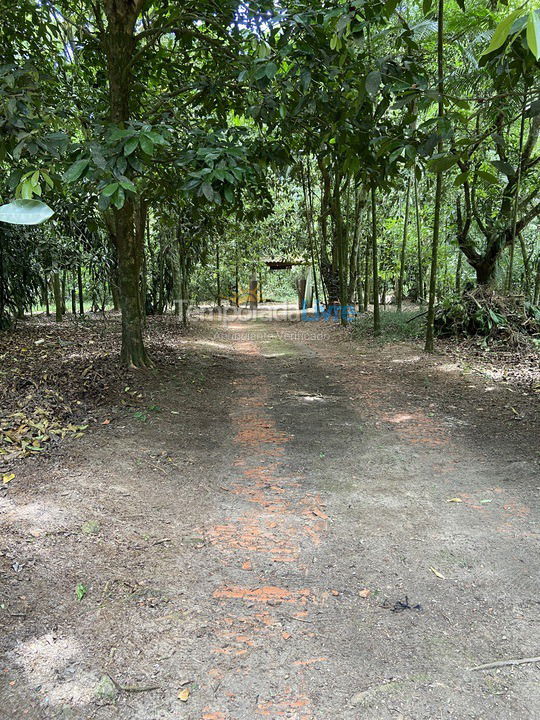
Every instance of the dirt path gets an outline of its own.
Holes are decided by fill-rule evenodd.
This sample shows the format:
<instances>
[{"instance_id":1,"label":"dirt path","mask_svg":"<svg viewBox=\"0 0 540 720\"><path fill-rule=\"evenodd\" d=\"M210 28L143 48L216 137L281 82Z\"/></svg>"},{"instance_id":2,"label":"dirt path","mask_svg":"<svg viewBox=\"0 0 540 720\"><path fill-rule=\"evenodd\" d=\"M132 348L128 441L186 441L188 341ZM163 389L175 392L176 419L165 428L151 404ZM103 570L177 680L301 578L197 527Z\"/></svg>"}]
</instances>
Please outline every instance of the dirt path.
<instances>
[{"instance_id":1,"label":"dirt path","mask_svg":"<svg viewBox=\"0 0 540 720\"><path fill-rule=\"evenodd\" d=\"M418 357L409 346L381 350L352 344L338 329L316 324L260 323L223 325L201 322L192 338L177 339L182 371L172 368L148 376L144 412L120 414L54 459L29 464L27 477L9 487L0 500L3 513L1 582L2 662L1 719L152 720L353 720L518 719L540 717L540 663L475 673L470 666L496 660L540 655L538 422L532 415L516 420L516 399L483 379L460 376L443 362Z\"/></svg>"}]
</instances>

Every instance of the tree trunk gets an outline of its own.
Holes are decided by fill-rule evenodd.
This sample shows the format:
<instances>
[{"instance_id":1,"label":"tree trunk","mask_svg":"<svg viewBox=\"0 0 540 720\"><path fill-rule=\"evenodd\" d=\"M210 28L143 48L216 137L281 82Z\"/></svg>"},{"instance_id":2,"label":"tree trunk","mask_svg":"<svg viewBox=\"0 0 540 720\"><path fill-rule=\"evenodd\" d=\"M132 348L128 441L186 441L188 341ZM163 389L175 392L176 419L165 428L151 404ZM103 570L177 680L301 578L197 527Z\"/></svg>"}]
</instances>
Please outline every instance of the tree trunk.
<instances>
[{"instance_id":1,"label":"tree trunk","mask_svg":"<svg viewBox=\"0 0 540 720\"><path fill-rule=\"evenodd\" d=\"M124 365L134 368L151 366L144 346L142 332L142 312L140 290L140 280L142 251L140 233L134 231L135 207L133 198L127 197L122 208L111 207L113 237L117 252L118 262L120 305L122 316L122 339L121 360ZM142 8L142 0L103 0L108 23L105 41L107 53L110 114L110 120L120 127L125 127L130 118L130 102L132 86L132 63L135 47L134 29L136 20Z\"/></svg>"},{"instance_id":2,"label":"tree trunk","mask_svg":"<svg viewBox=\"0 0 540 720\"><path fill-rule=\"evenodd\" d=\"M84 314L84 297L83 290L82 271L80 265L77 268L77 281L78 285L79 303L79 313L82 317Z\"/></svg>"},{"instance_id":3,"label":"tree trunk","mask_svg":"<svg viewBox=\"0 0 540 720\"><path fill-rule=\"evenodd\" d=\"M251 309L257 309L258 303L258 284L256 271L254 270L251 277L249 288L249 305Z\"/></svg>"},{"instance_id":4,"label":"tree trunk","mask_svg":"<svg viewBox=\"0 0 540 720\"><path fill-rule=\"evenodd\" d=\"M461 282L462 260L462 253L458 249L458 256L456 272L456 277L455 288L458 295L461 291Z\"/></svg>"},{"instance_id":5,"label":"tree trunk","mask_svg":"<svg viewBox=\"0 0 540 720\"><path fill-rule=\"evenodd\" d=\"M418 182L415 174L414 183L415 207L417 242L417 270L418 274L417 287L417 300L421 306L424 300L424 288L423 269L422 246L421 221L420 216L418 192Z\"/></svg>"},{"instance_id":6,"label":"tree trunk","mask_svg":"<svg viewBox=\"0 0 540 720\"><path fill-rule=\"evenodd\" d=\"M56 270L53 274L53 290L55 306L55 322L62 322L62 318L63 314L62 310L63 306L62 298L61 285L59 273Z\"/></svg>"},{"instance_id":7,"label":"tree trunk","mask_svg":"<svg viewBox=\"0 0 540 720\"><path fill-rule=\"evenodd\" d=\"M299 277L297 277L296 282L298 298L298 309L304 309L305 296L306 286L307 279L305 274L303 274Z\"/></svg>"},{"instance_id":8,"label":"tree trunk","mask_svg":"<svg viewBox=\"0 0 540 720\"><path fill-rule=\"evenodd\" d=\"M443 184L443 175L440 169L436 176L436 185L434 209L434 220L432 242L428 308L426 323L425 351L431 354L434 350L434 328L435 300L440 226ZM438 0L437 63L437 73L438 79L437 88L439 97L438 106L438 116L440 120L444 120L444 69L443 65L444 55L444 0ZM444 149L442 136L439 134L438 153L442 154Z\"/></svg>"},{"instance_id":9,"label":"tree trunk","mask_svg":"<svg viewBox=\"0 0 540 720\"><path fill-rule=\"evenodd\" d=\"M221 275L220 256L219 239L220 238L216 237L216 303L218 307L221 307Z\"/></svg>"},{"instance_id":10,"label":"tree trunk","mask_svg":"<svg viewBox=\"0 0 540 720\"><path fill-rule=\"evenodd\" d=\"M410 187L411 185L409 177L407 184L406 199L404 221L402 241L400 256L399 274L397 302L397 311L402 312L403 288L404 284L405 262L406 249L408 233L409 212L410 206Z\"/></svg>"},{"instance_id":11,"label":"tree trunk","mask_svg":"<svg viewBox=\"0 0 540 720\"><path fill-rule=\"evenodd\" d=\"M370 263L370 248L371 236L366 239L364 270L364 296L363 309L365 313L368 311L370 292L370 285L369 281L370 275L369 271Z\"/></svg>"},{"instance_id":12,"label":"tree trunk","mask_svg":"<svg viewBox=\"0 0 540 720\"><path fill-rule=\"evenodd\" d=\"M66 278L67 272L65 269L62 274L61 287L62 314L66 314Z\"/></svg>"},{"instance_id":13,"label":"tree trunk","mask_svg":"<svg viewBox=\"0 0 540 720\"><path fill-rule=\"evenodd\" d=\"M371 239L372 243L372 258L373 280L373 314L374 324L373 322L374 335L377 336L381 334L380 310L379 305L378 265L377 248L377 226L376 203L376 189L374 184L371 189L371 205L372 235Z\"/></svg>"},{"instance_id":14,"label":"tree trunk","mask_svg":"<svg viewBox=\"0 0 540 720\"><path fill-rule=\"evenodd\" d=\"M46 275L44 275L43 282L43 297L44 303L46 310L46 317L50 316L49 293L48 283L48 279ZM0 313L1 315L1 310Z\"/></svg>"},{"instance_id":15,"label":"tree trunk","mask_svg":"<svg viewBox=\"0 0 540 720\"><path fill-rule=\"evenodd\" d=\"M135 236L133 224L133 217L134 213L132 200L126 199L123 208L115 211L114 216L115 233L114 238L118 258L119 292L120 306L122 317L122 342L121 357L122 363L128 367L135 368L152 366L143 344L142 329L142 316L140 286L140 254L135 245Z\"/></svg>"},{"instance_id":16,"label":"tree trunk","mask_svg":"<svg viewBox=\"0 0 540 720\"><path fill-rule=\"evenodd\" d=\"M533 298L533 303L536 304L540 301L540 255L537 260L536 269L536 273L535 286Z\"/></svg>"}]
</instances>

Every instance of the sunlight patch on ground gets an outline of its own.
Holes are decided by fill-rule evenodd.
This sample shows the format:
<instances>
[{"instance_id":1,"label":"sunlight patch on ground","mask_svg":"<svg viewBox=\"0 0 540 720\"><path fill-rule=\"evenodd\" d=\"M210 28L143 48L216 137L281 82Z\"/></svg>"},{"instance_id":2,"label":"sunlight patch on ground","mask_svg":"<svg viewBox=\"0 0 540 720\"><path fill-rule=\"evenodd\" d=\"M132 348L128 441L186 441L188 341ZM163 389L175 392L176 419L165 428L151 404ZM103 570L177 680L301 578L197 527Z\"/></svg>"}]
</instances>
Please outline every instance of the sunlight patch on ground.
<instances>
[{"instance_id":1,"label":"sunlight patch on ground","mask_svg":"<svg viewBox=\"0 0 540 720\"><path fill-rule=\"evenodd\" d=\"M73 524L73 513L61 509L53 504L40 502L36 502L19 505L7 497L0 500L0 510L4 516L8 524L22 523L29 526L27 529L30 534L36 535Z\"/></svg>"},{"instance_id":2,"label":"sunlight patch on ground","mask_svg":"<svg viewBox=\"0 0 540 720\"><path fill-rule=\"evenodd\" d=\"M70 703L77 705L89 704L95 698L96 676L86 671L81 672L79 664L81 658L84 654L82 646L72 637L61 638L56 636L52 633L48 633L39 637L34 637L18 646L12 654L16 663L21 666L25 674L28 684L32 687L38 686L42 701L56 705Z\"/></svg>"},{"instance_id":3,"label":"sunlight patch on ground","mask_svg":"<svg viewBox=\"0 0 540 720\"><path fill-rule=\"evenodd\" d=\"M413 364L418 362L422 360L422 356L418 355L408 357L404 358L394 358L390 361L394 364Z\"/></svg>"},{"instance_id":4,"label":"sunlight patch on ground","mask_svg":"<svg viewBox=\"0 0 540 720\"><path fill-rule=\"evenodd\" d=\"M448 373L455 373L460 371L460 369L457 363L448 362L438 366L436 369L441 372Z\"/></svg>"},{"instance_id":5,"label":"sunlight patch on ground","mask_svg":"<svg viewBox=\"0 0 540 720\"><path fill-rule=\"evenodd\" d=\"M414 416L409 414L403 413L399 413L387 419L388 422L397 424L414 420Z\"/></svg>"},{"instance_id":6,"label":"sunlight patch on ground","mask_svg":"<svg viewBox=\"0 0 540 720\"><path fill-rule=\"evenodd\" d=\"M224 350L230 350L230 346L216 341L198 339L190 338L185 339L180 339L178 342L181 344L192 346L202 346Z\"/></svg>"}]
</instances>

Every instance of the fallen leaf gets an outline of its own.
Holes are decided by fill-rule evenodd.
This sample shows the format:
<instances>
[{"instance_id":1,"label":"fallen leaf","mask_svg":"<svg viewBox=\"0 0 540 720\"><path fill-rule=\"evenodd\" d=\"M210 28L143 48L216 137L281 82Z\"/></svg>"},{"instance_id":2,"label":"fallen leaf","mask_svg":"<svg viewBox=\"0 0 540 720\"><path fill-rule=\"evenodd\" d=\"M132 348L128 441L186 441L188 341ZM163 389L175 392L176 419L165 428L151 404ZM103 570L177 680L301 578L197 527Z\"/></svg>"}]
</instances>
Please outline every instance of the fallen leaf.
<instances>
[{"instance_id":1,"label":"fallen leaf","mask_svg":"<svg viewBox=\"0 0 540 720\"><path fill-rule=\"evenodd\" d=\"M358 593L359 597L366 598L370 596L371 592L371 590L369 589L365 589L358 591Z\"/></svg>"},{"instance_id":2,"label":"fallen leaf","mask_svg":"<svg viewBox=\"0 0 540 720\"><path fill-rule=\"evenodd\" d=\"M488 504L492 502L492 499L482 499L481 501L480 499L480 504Z\"/></svg>"},{"instance_id":3,"label":"fallen leaf","mask_svg":"<svg viewBox=\"0 0 540 720\"><path fill-rule=\"evenodd\" d=\"M186 703L190 695L190 690L189 688L185 688L181 690L180 690L177 696L179 700Z\"/></svg>"},{"instance_id":4,"label":"fallen leaf","mask_svg":"<svg viewBox=\"0 0 540 720\"><path fill-rule=\"evenodd\" d=\"M446 579L445 576L436 569L434 567L430 567L431 572L437 577L441 579Z\"/></svg>"},{"instance_id":5,"label":"fallen leaf","mask_svg":"<svg viewBox=\"0 0 540 720\"><path fill-rule=\"evenodd\" d=\"M7 484L12 481L15 477L15 474L13 473L9 473L11 474L4 474L2 478L3 484Z\"/></svg>"},{"instance_id":6,"label":"fallen leaf","mask_svg":"<svg viewBox=\"0 0 540 720\"><path fill-rule=\"evenodd\" d=\"M461 503L464 501L459 497L454 497L452 498L447 500L448 503Z\"/></svg>"},{"instance_id":7,"label":"fallen leaf","mask_svg":"<svg viewBox=\"0 0 540 720\"><path fill-rule=\"evenodd\" d=\"M109 419L105 419L102 423L102 425L106 425L110 424L111 420Z\"/></svg>"}]
</instances>

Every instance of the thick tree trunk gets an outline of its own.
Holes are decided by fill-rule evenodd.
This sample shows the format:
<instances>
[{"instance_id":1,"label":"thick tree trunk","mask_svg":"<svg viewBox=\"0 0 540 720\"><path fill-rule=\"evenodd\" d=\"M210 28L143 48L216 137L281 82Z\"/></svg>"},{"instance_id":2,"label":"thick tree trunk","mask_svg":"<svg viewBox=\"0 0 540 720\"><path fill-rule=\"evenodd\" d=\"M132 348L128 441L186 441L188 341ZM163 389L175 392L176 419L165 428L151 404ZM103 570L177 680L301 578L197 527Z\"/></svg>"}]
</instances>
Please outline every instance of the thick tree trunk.
<instances>
[{"instance_id":1,"label":"thick tree trunk","mask_svg":"<svg viewBox=\"0 0 540 720\"><path fill-rule=\"evenodd\" d=\"M114 212L114 220L115 232L114 237L118 258L119 294L122 317L122 342L121 357L122 363L129 367L136 368L152 366L144 346L142 332L142 314L140 288L140 253L137 248L133 224L133 202L127 198L123 208Z\"/></svg>"},{"instance_id":2,"label":"thick tree trunk","mask_svg":"<svg viewBox=\"0 0 540 720\"><path fill-rule=\"evenodd\" d=\"M118 262L120 305L122 316L122 341L121 358L123 363L129 367L146 367L151 365L143 344L142 325L143 314L141 305L140 284L141 262L143 250L140 233L134 231L135 217L135 206L132 198L126 198L122 208L112 207L110 211L112 217L110 225L113 231L113 237L117 252ZM107 53L110 112L110 120L122 128L130 121L130 101L132 85L132 62L135 49L134 27L142 6L142 0L103 0L108 23L105 40Z\"/></svg>"}]
</instances>

